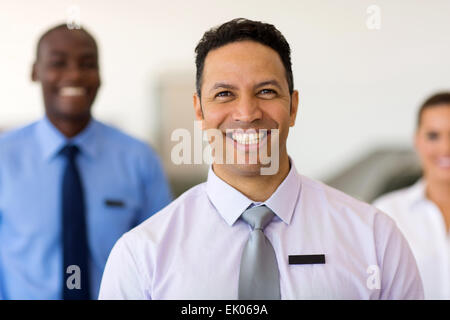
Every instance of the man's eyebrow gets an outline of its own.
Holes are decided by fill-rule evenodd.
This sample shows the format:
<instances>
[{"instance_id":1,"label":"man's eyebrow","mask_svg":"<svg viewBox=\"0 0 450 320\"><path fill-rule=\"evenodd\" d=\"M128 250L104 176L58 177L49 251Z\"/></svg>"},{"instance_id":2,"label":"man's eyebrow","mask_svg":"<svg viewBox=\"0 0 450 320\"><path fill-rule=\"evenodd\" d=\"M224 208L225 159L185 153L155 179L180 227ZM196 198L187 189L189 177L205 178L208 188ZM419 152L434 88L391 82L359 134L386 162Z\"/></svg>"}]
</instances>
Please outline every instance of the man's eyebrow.
<instances>
[{"instance_id":1,"label":"man's eyebrow","mask_svg":"<svg viewBox=\"0 0 450 320\"><path fill-rule=\"evenodd\" d=\"M278 81L273 79L274 80L269 80L261 82L255 85L254 88L256 89L264 86L271 85L275 86L281 90L281 86Z\"/></svg>"},{"instance_id":2,"label":"man's eyebrow","mask_svg":"<svg viewBox=\"0 0 450 320\"><path fill-rule=\"evenodd\" d=\"M96 53L97 52L87 52L83 53L79 56L82 58L96 58L98 57Z\"/></svg>"},{"instance_id":3,"label":"man's eyebrow","mask_svg":"<svg viewBox=\"0 0 450 320\"><path fill-rule=\"evenodd\" d=\"M211 88L210 92L217 89L236 89L236 87L235 86L228 83L222 82L217 82L219 83L215 83L213 87ZM281 86L277 80L273 79L274 80L270 80L264 81L259 83L254 86L255 89L268 85L272 85L277 87L277 88L281 89Z\"/></svg>"},{"instance_id":4,"label":"man's eyebrow","mask_svg":"<svg viewBox=\"0 0 450 320\"><path fill-rule=\"evenodd\" d=\"M215 83L213 87L211 88L210 92L214 91L212 90L221 89L236 89L236 87L230 84L222 82L217 82L219 83Z\"/></svg>"}]
</instances>

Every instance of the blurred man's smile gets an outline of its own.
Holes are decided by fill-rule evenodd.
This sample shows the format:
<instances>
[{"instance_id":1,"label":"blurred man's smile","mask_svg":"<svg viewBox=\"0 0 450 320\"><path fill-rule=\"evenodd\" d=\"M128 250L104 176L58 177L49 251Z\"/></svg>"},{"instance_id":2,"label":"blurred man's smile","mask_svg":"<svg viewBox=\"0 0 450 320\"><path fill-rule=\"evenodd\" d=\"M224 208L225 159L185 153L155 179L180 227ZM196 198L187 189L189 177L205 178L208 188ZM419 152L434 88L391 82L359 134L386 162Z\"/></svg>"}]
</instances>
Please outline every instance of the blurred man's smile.
<instances>
[{"instance_id":1,"label":"blurred man's smile","mask_svg":"<svg viewBox=\"0 0 450 320\"><path fill-rule=\"evenodd\" d=\"M87 95L87 89L83 87L67 86L63 87L62 87L58 90L58 94L63 97L83 97Z\"/></svg>"}]
</instances>

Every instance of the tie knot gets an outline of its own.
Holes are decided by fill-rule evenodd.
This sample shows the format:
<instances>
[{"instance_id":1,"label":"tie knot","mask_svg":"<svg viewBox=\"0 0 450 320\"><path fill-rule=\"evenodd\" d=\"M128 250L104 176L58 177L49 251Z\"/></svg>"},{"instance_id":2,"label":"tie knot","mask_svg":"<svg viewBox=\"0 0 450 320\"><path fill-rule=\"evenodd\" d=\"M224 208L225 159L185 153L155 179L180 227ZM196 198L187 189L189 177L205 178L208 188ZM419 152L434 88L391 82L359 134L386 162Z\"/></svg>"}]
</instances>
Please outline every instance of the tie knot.
<instances>
[{"instance_id":1,"label":"tie knot","mask_svg":"<svg viewBox=\"0 0 450 320\"><path fill-rule=\"evenodd\" d=\"M73 161L79 152L80 151L78 147L74 145L66 145L66 146L62 148L61 153L63 155L68 159Z\"/></svg>"},{"instance_id":2,"label":"tie knot","mask_svg":"<svg viewBox=\"0 0 450 320\"><path fill-rule=\"evenodd\" d=\"M263 230L272 219L274 215L273 211L265 205L253 207L245 211L241 216L242 219L251 226L253 230L259 229Z\"/></svg>"}]
</instances>

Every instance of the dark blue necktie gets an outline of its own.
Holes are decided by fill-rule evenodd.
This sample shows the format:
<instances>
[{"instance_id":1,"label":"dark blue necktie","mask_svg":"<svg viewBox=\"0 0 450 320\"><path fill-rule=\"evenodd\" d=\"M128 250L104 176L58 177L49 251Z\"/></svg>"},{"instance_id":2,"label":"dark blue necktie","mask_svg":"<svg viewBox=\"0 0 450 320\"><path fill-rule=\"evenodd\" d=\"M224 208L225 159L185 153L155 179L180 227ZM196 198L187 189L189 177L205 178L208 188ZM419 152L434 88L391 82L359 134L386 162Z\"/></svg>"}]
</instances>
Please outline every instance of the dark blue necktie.
<instances>
[{"instance_id":1,"label":"dark blue necktie","mask_svg":"<svg viewBox=\"0 0 450 320\"><path fill-rule=\"evenodd\" d=\"M88 249L84 196L82 184L78 169L75 160L79 150L77 146L71 145L67 145L61 150L61 154L66 157L66 164L63 176L62 185L62 228L63 250L63 300L90 300L89 288Z\"/></svg>"}]
</instances>

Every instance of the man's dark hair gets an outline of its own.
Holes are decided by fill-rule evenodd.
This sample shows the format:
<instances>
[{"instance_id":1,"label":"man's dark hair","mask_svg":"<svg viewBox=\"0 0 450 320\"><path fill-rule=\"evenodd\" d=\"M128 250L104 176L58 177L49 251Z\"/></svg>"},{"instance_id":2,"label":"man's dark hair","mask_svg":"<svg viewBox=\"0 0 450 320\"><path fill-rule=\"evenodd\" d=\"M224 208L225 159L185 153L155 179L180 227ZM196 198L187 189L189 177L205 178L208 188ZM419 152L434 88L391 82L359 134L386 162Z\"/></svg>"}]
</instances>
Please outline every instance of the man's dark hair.
<instances>
[{"instance_id":1,"label":"man's dark hair","mask_svg":"<svg viewBox=\"0 0 450 320\"><path fill-rule=\"evenodd\" d=\"M422 105L419 110L417 120L417 127L419 127L421 123L421 120L423 112L427 109L431 107L434 107L439 105L446 104L450 106L450 92L441 92L433 95L426 100Z\"/></svg>"},{"instance_id":2,"label":"man's dark hair","mask_svg":"<svg viewBox=\"0 0 450 320\"><path fill-rule=\"evenodd\" d=\"M203 75L204 64L207 54L211 51L227 44L239 41L250 40L263 44L273 49L278 53L285 68L290 95L293 93L293 78L290 53L290 46L280 31L276 29L274 25L242 18L238 18L227 22L217 27L212 28L205 33L195 49L196 57L196 88L198 96L201 97L202 73Z\"/></svg>"},{"instance_id":3,"label":"man's dark hair","mask_svg":"<svg viewBox=\"0 0 450 320\"><path fill-rule=\"evenodd\" d=\"M46 37L55 31L60 30L72 30L68 28L67 24L63 23L55 26L49 29L42 34L39 39L37 43L36 50L36 60L38 60L40 52L40 48L42 44ZM81 29L71 29L73 30L77 30L85 33L92 41L95 46L97 53L98 49L96 41L94 37L84 28L79 28Z\"/></svg>"}]
</instances>

